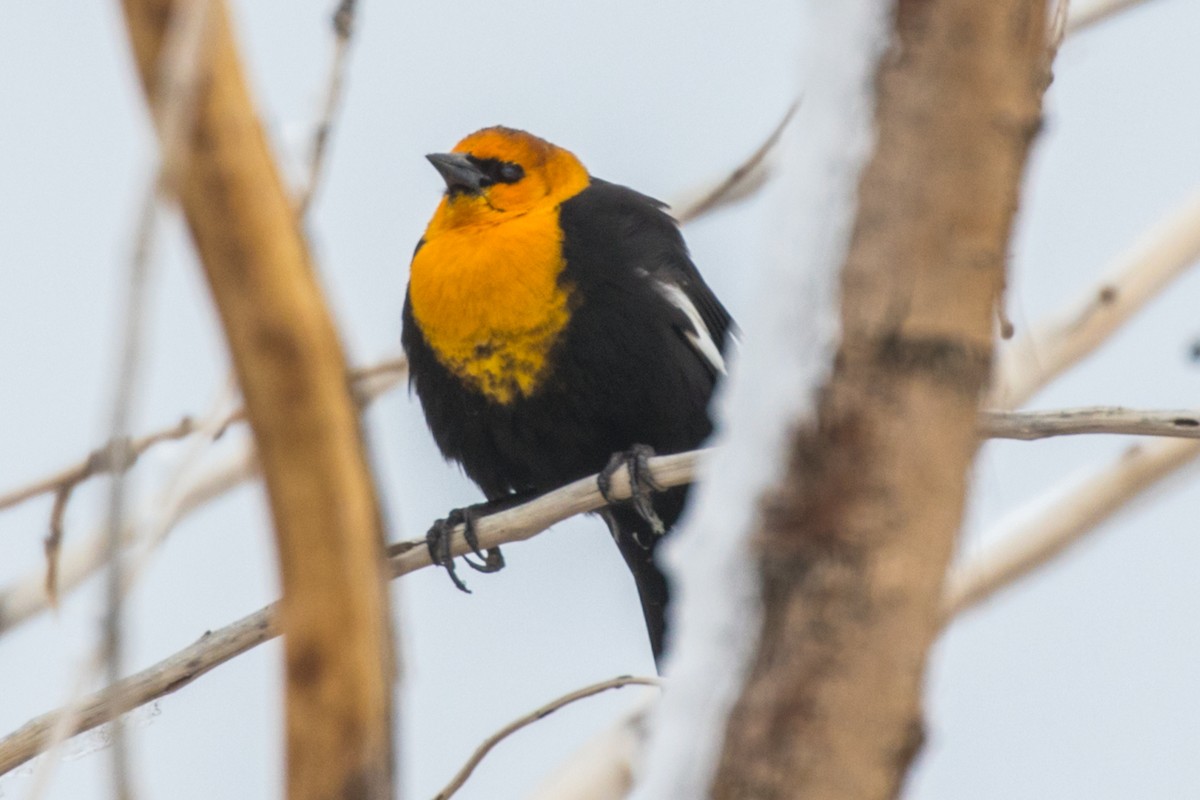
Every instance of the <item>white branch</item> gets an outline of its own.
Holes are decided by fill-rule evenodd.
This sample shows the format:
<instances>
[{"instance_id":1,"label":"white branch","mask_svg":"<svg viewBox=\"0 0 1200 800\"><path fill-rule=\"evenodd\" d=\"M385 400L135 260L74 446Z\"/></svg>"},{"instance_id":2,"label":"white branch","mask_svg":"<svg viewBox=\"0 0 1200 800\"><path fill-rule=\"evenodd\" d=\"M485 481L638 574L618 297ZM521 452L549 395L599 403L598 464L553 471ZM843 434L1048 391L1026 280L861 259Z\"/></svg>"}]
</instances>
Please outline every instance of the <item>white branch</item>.
<instances>
[{"instance_id":1,"label":"white branch","mask_svg":"<svg viewBox=\"0 0 1200 800\"><path fill-rule=\"evenodd\" d=\"M950 573L944 603L945 615L948 619L977 604L1054 558L1161 480L1195 460L1200 453L1200 440L1166 440L1132 446L1116 461L1068 489L1053 489L1049 496L1035 501L998 525L998 531L987 534L986 539L996 539L1000 542Z\"/></svg>"},{"instance_id":2,"label":"white branch","mask_svg":"<svg viewBox=\"0 0 1200 800\"><path fill-rule=\"evenodd\" d=\"M1117 329L1200 258L1200 194L1197 194L1147 233L1108 270L1106 277L1076 300L1025 332L1001 351L995 370L995 390L988 406L1003 409L1018 408L1054 378L1089 355L1112 335Z\"/></svg>"}]
</instances>

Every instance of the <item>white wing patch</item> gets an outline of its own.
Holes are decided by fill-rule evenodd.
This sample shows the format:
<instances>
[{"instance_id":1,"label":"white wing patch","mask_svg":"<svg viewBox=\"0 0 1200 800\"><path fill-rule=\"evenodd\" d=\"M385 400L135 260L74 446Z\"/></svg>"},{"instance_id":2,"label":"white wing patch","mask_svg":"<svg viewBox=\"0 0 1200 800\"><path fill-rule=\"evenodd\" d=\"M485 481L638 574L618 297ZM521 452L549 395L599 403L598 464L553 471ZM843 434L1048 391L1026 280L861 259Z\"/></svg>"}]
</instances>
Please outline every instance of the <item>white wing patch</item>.
<instances>
[{"instance_id":1,"label":"white wing patch","mask_svg":"<svg viewBox=\"0 0 1200 800\"><path fill-rule=\"evenodd\" d=\"M686 338L695 350L720 374L726 374L726 364L720 350L694 304L685 292L677 285L659 280L655 282L656 287L666 300L684 313L691 325L692 330L685 332Z\"/></svg>"}]
</instances>

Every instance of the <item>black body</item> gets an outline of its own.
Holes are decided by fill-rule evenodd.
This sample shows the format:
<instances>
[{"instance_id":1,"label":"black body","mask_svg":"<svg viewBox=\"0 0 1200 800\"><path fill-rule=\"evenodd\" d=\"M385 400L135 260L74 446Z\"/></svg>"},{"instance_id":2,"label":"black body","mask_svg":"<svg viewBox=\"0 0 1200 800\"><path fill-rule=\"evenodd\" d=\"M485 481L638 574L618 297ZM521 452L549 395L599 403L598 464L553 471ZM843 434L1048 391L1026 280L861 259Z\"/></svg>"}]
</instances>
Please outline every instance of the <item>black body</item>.
<instances>
[{"instance_id":1,"label":"black body","mask_svg":"<svg viewBox=\"0 0 1200 800\"><path fill-rule=\"evenodd\" d=\"M643 443L662 455L697 448L712 431L707 409L719 372L688 340L694 328L684 312L665 297L658 282L681 288L698 312L710 338L724 351L731 318L697 272L674 220L654 200L624 187L593 179L590 187L561 205L565 267L559 281L571 287L570 319L550 355L546 379L533 395L502 405L473 390L440 363L415 322L406 298L402 342L410 362L410 375L436 443L447 459L457 461L491 501L515 492L543 492L603 469L613 454ZM668 587L653 558L658 542L649 525L631 507L613 506L602 512L636 581L656 661L662 654ZM655 509L669 531L684 506L687 486L654 496Z\"/></svg>"}]
</instances>

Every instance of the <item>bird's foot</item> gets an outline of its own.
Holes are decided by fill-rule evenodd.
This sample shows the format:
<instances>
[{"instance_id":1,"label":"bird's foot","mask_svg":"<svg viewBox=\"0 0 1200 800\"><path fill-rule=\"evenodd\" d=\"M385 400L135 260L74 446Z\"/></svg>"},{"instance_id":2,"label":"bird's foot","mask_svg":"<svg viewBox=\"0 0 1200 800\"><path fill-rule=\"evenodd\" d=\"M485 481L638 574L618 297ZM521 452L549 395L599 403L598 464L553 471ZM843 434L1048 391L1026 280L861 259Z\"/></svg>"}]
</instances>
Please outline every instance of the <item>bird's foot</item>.
<instances>
[{"instance_id":1,"label":"bird's foot","mask_svg":"<svg viewBox=\"0 0 1200 800\"><path fill-rule=\"evenodd\" d=\"M499 548L489 548L486 553L481 551L475 524L484 514L484 509L490 509L491 503L477 505L454 509L444 518L436 521L426 534L426 543L431 559L435 565L444 567L455 586L463 592L471 592L457 574L451 549L451 543L454 530L460 524L464 525L463 536L470 549L480 560L476 562L466 555L462 558L471 568L484 573L496 572L504 567L504 558Z\"/></svg>"},{"instance_id":2,"label":"bird's foot","mask_svg":"<svg viewBox=\"0 0 1200 800\"><path fill-rule=\"evenodd\" d=\"M597 476L597 485L601 494L609 504L629 503L644 520L649 523L654 534L659 537L665 533L665 526L656 512L653 503L653 494L665 488L655 482L648 465L648 459L656 454L652 447L642 444L636 444L627 451L614 453L606 466ZM614 498L612 490L612 479L616 472L623 466L627 468L630 480L630 496L627 500ZM638 542L644 547L648 547L647 543Z\"/></svg>"}]
</instances>

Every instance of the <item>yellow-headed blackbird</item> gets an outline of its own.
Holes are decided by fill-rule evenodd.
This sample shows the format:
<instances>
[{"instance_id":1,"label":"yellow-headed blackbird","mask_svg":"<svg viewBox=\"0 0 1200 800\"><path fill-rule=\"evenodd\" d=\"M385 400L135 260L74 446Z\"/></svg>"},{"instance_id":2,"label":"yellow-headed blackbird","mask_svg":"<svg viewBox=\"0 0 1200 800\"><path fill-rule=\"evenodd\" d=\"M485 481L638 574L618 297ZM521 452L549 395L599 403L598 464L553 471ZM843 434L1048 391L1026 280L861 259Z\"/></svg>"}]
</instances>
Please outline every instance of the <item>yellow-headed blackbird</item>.
<instances>
[{"instance_id":1,"label":"yellow-headed blackbird","mask_svg":"<svg viewBox=\"0 0 1200 800\"><path fill-rule=\"evenodd\" d=\"M494 126L469 135L449 153L426 156L444 178L447 189L414 254L403 318L403 345L409 359L411 379L436 442L446 459L457 461L490 502L457 511L430 530L430 549L435 561L453 570L446 538L447 521L471 521L481 513L627 463L634 472L643 471L646 454L680 452L697 447L712 431L707 409L714 385L724 371L723 350L732 325L730 316L694 267L677 226L660 203L630 189L591 177L575 155L523 131ZM662 653L668 588L653 553L684 507L686 486L650 496L642 474L635 502L610 504L602 513L636 582L656 661ZM476 568L489 571L503 564L493 550Z\"/></svg>"}]
</instances>

